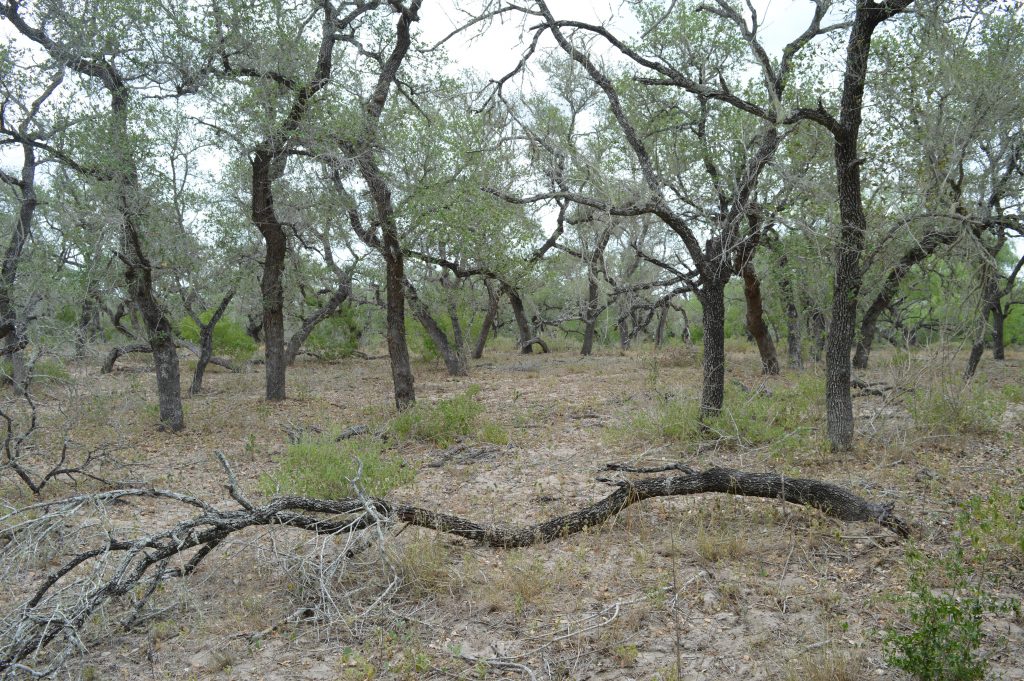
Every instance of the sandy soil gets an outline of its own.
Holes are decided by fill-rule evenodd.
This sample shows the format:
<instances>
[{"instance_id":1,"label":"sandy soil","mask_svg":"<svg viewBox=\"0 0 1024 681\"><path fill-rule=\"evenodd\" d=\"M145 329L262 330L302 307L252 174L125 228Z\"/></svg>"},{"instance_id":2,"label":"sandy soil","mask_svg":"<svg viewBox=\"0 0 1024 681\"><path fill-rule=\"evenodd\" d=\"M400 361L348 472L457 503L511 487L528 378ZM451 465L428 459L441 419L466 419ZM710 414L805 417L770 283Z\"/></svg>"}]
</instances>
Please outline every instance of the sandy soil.
<instances>
[{"instance_id":1,"label":"sandy soil","mask_svg":"<svg viewBox=\"0 0 1024 681\"><path fill-rule=\"evenodd\" d=\"M111 610L86 629L84 656L71 661L70 675L93 679L341 679L396 678L747 679L910 678L884 663L882 631L902 621L892 596L904 592L908 580L907 545L875 525L841 523L783 502L706 495L639 503L599 529L528 549L501 552L414 528L394 528L388 539L388 561L403 581L383 604L370 605L391 576L376 551L325 586L335 594L336 608L326 610L313 568L340 555L342 540L316 540L285 528L247 530L214 552L192 578L169 584L150 602L144 622L125 632ZM918 529L913 544L930 556L941 557L953 547L959 503L998 489L1020 496L1024 487L1024 405L1010 401L991 432L940 435L921 429L911 417L913 395L895 390L856 398L859 440L856 452L836 457L820 446L822 423L812 419L791 449L712 435L679 442L642 431L635 415L653 410L666 395L685 401L699 395L700 369L693 352L677 349L582 357L568 352L528 356L489 352L467 378L449 378L437 365L417 365L417 396L423 403L457 395L476 383L486 418L507 430L511 442L473 460L443 459L436 446L421 441L398 444L395 452L418 471L414 482L391 493L393 498L483 521L521 525L573 510L606 495L610 487L596 480L604 463L680 461L696 466L719 465L829 480L870 498L895 502L898 513ZM73 367L74 394L52 385L40 403L53 424L61 401L75 419L71 437L83 447L116 443L119 465L106 464L103 475L183 491L227 507L225 480L213 454L224 451L255 499L261 475L274 471L289 442L288 432L385 423L392 414L387 361L355 359L334 364L300 363L288 373L290 399L278 405L262 401L262 371L233 374L211 367L205 394L187 400L187 432L173 436L155 428L151 375L145 358L126 358L112 375L99 376L93 362ZM1024 679L1024 622L1012 615L987 615L985 651L997 678ZM113 523L124 533L170 525L189 513L179 506L142 501L106 509ZM814 369L762 379L756 354L731 353L727 382L777 393L799 380L814 380ZM898 365L880 357L863 379L899 388L927 379L925 364ZM6 579L5 609L73 547L56 547L34 567ZM1000 596L1020 598L1024 592L1021 555L992 557ZM1021 355L1013 353L1001 366L986 360L981 383L994 390L1024 382ZM4 472L0 495L17 504L28 499ZM69 493L63 484L47 491L49 498ZM308 618L317 612L330 612L330 620Z\"/></svg>"}]
</instances>

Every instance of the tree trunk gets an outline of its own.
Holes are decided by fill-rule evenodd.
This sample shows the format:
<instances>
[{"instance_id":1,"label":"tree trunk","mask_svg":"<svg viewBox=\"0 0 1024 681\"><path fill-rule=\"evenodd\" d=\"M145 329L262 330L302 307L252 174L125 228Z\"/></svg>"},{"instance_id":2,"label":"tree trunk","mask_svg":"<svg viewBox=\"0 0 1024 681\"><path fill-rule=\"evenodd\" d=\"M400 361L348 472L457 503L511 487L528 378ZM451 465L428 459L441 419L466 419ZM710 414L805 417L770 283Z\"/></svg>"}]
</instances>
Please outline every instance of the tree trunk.
<instances>
[{"instance_id":1,"label":"tree trunk","mask_svg":"<svg viewBox=\"0 0 1024 681\"><path fill-rule=\"evenodd\" d=\"M27 372L23 353L25 329L19 319L19 314L15 306L14 295L20 259L31 232L32 221L38 202L34 184L36 167L35 148L27 143L22 145L23 161L19 188L21 193L17 218L0 267L0 323L11 328L6 340L7 352L12 365L11 378L15 394L21 396L27 388Z\"/></svg>"},{"instance_id":2,"label":"tree trunk","mask_svg":"<svg viewBox=\"0 0 1024 681\"><path fill-rule=\"evenodd\" d=\"M342 282L330 299L311 316L304 319L299 329L294 332L289 340L286 351L285 360L288 366L293 365L297 356L303 345L317 325L336 312L350 295L351 289L349 282Z\"/></svg>"},{"instance_id":3,"label":"tree trunk","mask_svg":"<svg viewBox=\"0 0 1024 681\"><path fill-rule=\"evenodd\" d=\"M235 294L233 289L225 295L207 323L203 325L198 317L192 317L199 329L200 351L192 382L189 391L190 395L198 395L202 390L202 384L205 370L211 359L215 327L219 322Z\"/></svg>"},{"instance_id":4,"label":"tree trunk","mask_svg":"<svg viewBox=\"0 0 1024 681\"><path fill-rule=\"evenodd\" d=\"M982 266L981 277L981 287L982 291L981 304L975 340L970 353L964 376L968 379L974 376L983 354L986 336L990 333L995 336L995 327L989 325L989 318L1000 304L998 286L995 277L994 266L986 261Z\"/></svg>"},{"instance_id":5,"label":"tree trunk","mask_svg":"<svg viewBox=\"0 0 1024 681\"><path fill-rule=\"evenodd\" d=\"M449 375L454 376L463 376L468 375L468 365L462 340L461 327L456 313L449 309L452 318L453 330L453 337L451 341L440 326L433 318L423 302L419 299L415 289L407 280L406 285L406 295L413 314L423 327L441 354Z\"/></svg>"},{"instance_id":6,"label":"tree trunk","mask_svg":"<svg viewBox=\"0 0 1024 681\"><path fill-rule=\"evenodd\" d=\"M264 144L254 152L252 163L252 219L265 241L264 265L261 281L261 291L263 306L263 329L265 348L266 400L277 401L286 399L286 374L287 364L285 350L283 277L287 247L286 233L275 212L273 193L273 181L284 173L285 159L276 155L269 144Z\"/></svg>"},{"instance_id":7,"label":"tree trunk","mask_svg":"<svg viewBox=\"0 0 1024 681\"><path fill-rule=\"evenodd\" d=\"M118 125L118 137L112 142L119 160L117 172L118 182L118 207L122 220L122 251L125 264L125 276L131 298L144 323L148 340L152 350L156 377L161 427L172 432L179 432L185 427L181 393L179 365L172 326L155 296L152 278L152 268L144 249L139 225L142 216L144 199L135 159L131 157L127 118L128 92L118 89L113 94L113 112Z\"/></svg>"},{"instance_id":8,"label":"tree trunk","mask_svg":"<svg viewBox=\"0 0 1024 681\"><path fill-rule=\"evenodd\" d=\"M857 306L863 276L861 265L867 222L863 207L860 170L863 160L857 152L872 35L877 26L909 5L912 0L893 0L887 3L858 2L848 42L839 119L829 121L834 139L834 156L841 227L836 247L832 318L826 345L826 414L828 438L833 451L848 451L852 449L854 429L851 390L851 352L854 340Z\"/></svg>"},{"instance_id":9,"label":"tree trunk","mask_svg":"<svg viewBox=\"0 0 1024 681\"><path fill-rule=\"evenodd\" d=\"M725 355L725 333L724 329L725 317L724 284L718 281L707 281L698 296L702 306L704 356L703 361L703 378L700 411L701 418L713 417L720 413L724 400Z\"/></svg>"},{"instance_id":10,"label":"tree trunk","mask_svg":"<svg viewBox=\"0 0 1024 681\"><path fill-rule=\"evenodd\" d=\"M742 270L746 308L746 320L747 328L757 343L762 363L762 370L764 375L779 375L780 367L775 346L764 320L763 304L760 283L752 262L748 261Z\"/></svg>"},{"instance_id":11,"label":"tree trunk","mask_svg":"<svg viewBox=\"0 0 1024 681\"><path fill-rule=\"evenodd\" d=\"M1005 314L1001 302L996 299L992 307L992 349L993 359L999 361L1005 360Z\"/></svg>"},{"instance_id":12,"label":"tree trunk","mask_svg":"<svg viewBox=\"0 0 1024 681\"><path fill-rule=\"evenodd\" d=\"M780 282L780 292L786 308L787 347L788 364L791 369L803 369L803 352L800 328L800 316L793 292L790 278L787 271L787 260L784 255L779 264L783 272Z\"/></svg>"},{"instance_id":13,"label":"tree trunk","mask_svg":"<svg viewBox=\"0 0 1024 681\"><path fill-rule=\"evenodd\" d=\"M472 353L472 358L476 360L481 359L487 339L496 318L498 310L498 298L490 284L485 282L488 296L488 307Z\"/></svg>"},{"instance_id":14,"label":"tree trunk","mask_svg":"<svg viewBox=\"0 0 1024 681\"><path fill-rule=\"evenodd\" d=\"M505 284L503 288L509 299L515 320L519 336L518 340L518 344L521 354L532 354L532 344L528 343L534 336L530 328L529 322L526 316L524 306L522 299L516 290L509 285Z\"/></svg>"},{"instance_id":15,"label":"tree trunk","mask_svg":"<svg viewBox=\"0 0 1024 681\"><path fill-rule=\"evenodd\" d=\"M670 307L668 303L667 303L661 307L655 333L655 347L660 348L664 341L664 336L668 318L668 314Z\"/></svg>"},{"instance_id":16,"label":"tree trunk","mask_svg":"<svg viewBox=\"0 0 1024 681\"><path fill-rule=\"evenodd\" d=\"M953 243L960 237L956 231L943 232L933 231L928 233L902 256L900 260L888 273L881 290L864 314L853 360L853 367L859 369L867 369L871 349L877 329L877 322L881 314L890 306L898 291L902 281L915 265L925 260L941 246Z\"/></svg>"}]
</instances>

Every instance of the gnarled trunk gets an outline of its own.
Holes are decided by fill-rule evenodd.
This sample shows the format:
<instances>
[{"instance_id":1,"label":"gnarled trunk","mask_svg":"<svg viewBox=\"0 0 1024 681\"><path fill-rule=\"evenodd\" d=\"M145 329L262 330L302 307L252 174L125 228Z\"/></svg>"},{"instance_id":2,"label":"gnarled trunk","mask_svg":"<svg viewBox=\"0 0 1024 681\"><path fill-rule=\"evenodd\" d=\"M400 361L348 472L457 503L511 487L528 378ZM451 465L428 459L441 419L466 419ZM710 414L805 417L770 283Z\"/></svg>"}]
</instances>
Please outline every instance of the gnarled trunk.
<instances>
[{"instance_id":1,"label":"gnarled trunk","mask_svg":"<svg viewBox=\"0 0 1024 681\"><path fill-rule=\"evenodd\" d=\"M288 366L294 364L296 358L303 345L317 325L337 311L350 295L351 289L349 282L342 282L329 300L312 315L304 319L299 329L294 332L289 340L286 351L285 360Z\"/></svg>"},{"instance_id":2,"label":"gnarled trunk","mask_svg":"<svg viewBox=\"0 0 1024 681\"><path fill-rule=\"evenodd\" d=\"M529 322L525 313L524 305L522 299L516 290L505 283L503 290L509 298L510 305L512 309L518 332L518 344L521 354L532 354L532 344L528 342L534 337Z\"/></svg>"},{"instance_id":3,"label":"gnarled trunk","mask_svg":"<svg viewBox=\"0 0 1024 681\"><path fill-rule=\"evenodd\" d=\"M473 350L472 355L472 359L481 359L488 336L494 324L498 310L498 298L490 284L485 282L488 296L488 307Z\"/></svg>"},{"instance_id":4,"label":"gnarled trunk","mask_svg":"<svg viewBox=\"0 0 1024 681\"><path fill-rule=\"evenodd\" d=\"M746 304L746 320L747 328L757 344L762 364L762 370L765 375L777 375L781 371L775 346L764 320L763 304L760 283L752 262L748 261L742 270L744 285L744 293Z\"/></svg>"},{"instance_id":5,"label":"gnarled trunk","mask_svg":"<svg viewBox=\"0 0 1024 681\"><path fill-rule=\"evenodd\" d=\"M263 331L265 346L266 399L270 401L286 400L286 376L287 362L285 352L283 276L287 251L287 240L284 227L278 219L274 208L273 181L284 172L285 159L276 155L269 145L263 145L254 153L252 161L252 219L264 239L265 248L261 287L263 307Z\"/></svg>"}]
</instances>

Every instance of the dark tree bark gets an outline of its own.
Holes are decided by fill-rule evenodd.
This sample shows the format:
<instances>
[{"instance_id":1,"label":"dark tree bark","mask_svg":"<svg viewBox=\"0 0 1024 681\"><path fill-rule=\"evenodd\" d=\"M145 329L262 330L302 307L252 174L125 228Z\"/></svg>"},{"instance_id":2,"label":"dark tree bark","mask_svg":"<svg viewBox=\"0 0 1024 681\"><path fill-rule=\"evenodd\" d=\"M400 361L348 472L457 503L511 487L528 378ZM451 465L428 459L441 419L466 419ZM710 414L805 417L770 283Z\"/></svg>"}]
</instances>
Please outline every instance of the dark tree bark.
<instances>
[{"instance_id":1,"label":"dark tree bark","mask_svg":"<svg viewBox=\"0 0 1024 681\"><path fill-rule=\"evenodd\" d=\"M252 197L251 216L265 243L265 250L261 286L263 306L263 330L265 346L265 356L266 400L277 401L286 399L286 374L287 364L285 350L283 277L287 250L287 239L284 227L279 220L274 209L273 182L284 173L286 158L274 152L270 144L264 144L257 149L252 158Z\"/></svg>"},{"instance_id":2,"label":"dark tree bark","mask_svg":"<svg viewBox=\"0 0 1024 681\"><path fill-rule=\"evenodd\" d=\"M108 146L110 165L101 178L111 182L116 192L115 204L121 221L120 257L125 265L125 277L131 301L142 317L153 354L156 373L161 426L173 432L184 430L184 423L178 361L171 325L156 297L152 280L153 269L144 249L141 229L146 217L146 198L139 179L138 161L133 152L135 146L129 132L129 105L133 90L111 58L104 56L83 56L73 47L57 43L42 30L29 26L20 15L18 3L6 3L0 10L21 34L43 47L54 60L84 76L99 82L110 96L111 133Z\"/></svg>"},{"instance_id":3,"label":"dark tree bark","mask_svg":"<svg viewBox=\"0 0 1024 681\"><path fill-rule=\"evenodd\" d=\"M488 298L488 305L486 313L472 353L472 358L478 360L482 358L483 353L488 336L494 324L498 311L498 296L489 282L485 282Z\"/></svg>"},{"instance_id":4,"label":"dark tree bark","mask_svg":"<svg viewBox=\"0 0 1024 681\"><path fill-rule=\"evenodd\" d=\"M24 248L30 236L34 213L38 203L35 187L36 159L34 146L26 141L22 145L23 161L20 178L15 178L4 173L2 177L3 181L16 187L20 192L18 211L10 239L4 253L0 274L0 324L9 330L5 340L6 354L10 359L12 369L10 377L15 395L23 395L27 387L28 376L22 350L28 341L24 337L24 329L13 299L20 262Z\"/></svg>"},{"instance_id":5,"label":"dark tree bark","mask_svg":"<svg viewBox=\"0 0 1024 681\"><path fill-rule=\"evenodd\" d=\"M351 286L349 282L340 282L338 287L329 300L312 315L304 319L299 329L294 332L289 340L286 352L286 362L289 367L293 364L303 345L317 325L335 313L351 294Z\"/></svg>"},{"instance_id":6,"label":"dark tree bark","mask_svg":"<svg viewBox=\"0 0 1024 681\"><path fill-rule=\"evenodd\" d=\"M810 119L826 127L834 137L834 157L836 169L836 183L841 224L836 247L832 318L826 345L826 409L827 435L833 451L849 451L853 445L854 428L851 389L851 354L854 338L857 307L863 277L861 262L867 227L861 189L861 165L863 161L858 152L859 136L872 37L877 26L909 6L913 0L892 0L882 4L867 0L858 0L847 48L839 118L834 118L821 107L813 112L805 112Z\"/></svg>"},{"instance_id":7,"label":"dark tree bark","mask_svg":"<svg viewBox=\"0 0 1024 681\"><path fill-rule=\"evenodd\" d=\"M964 375L968 379L973 377L981 360L984 350L986 337L994 333L994 328L989 322L989 318L1000 304L999 298L1000 294L999 286L996 280L995 264L986 260L981 267L981 302L975 339L970 352Z\"/></svg>"},{"instance_id":8,"label":"dark tree bark","mask_svg":"<svg viewBox=\"0 0 1024 681\"><path fill-rule=\"evenodd\" d=\"M367 187L374 206L376 220L381 230L380 249L385 260L386 274L387 340L393 380L396 406L401 411L415 404L414 384L405 332L405 288L404 255L400 241L391 192L376 159L375 148L379 143L379 123L392 86L411 45L411 25L418 20L422 0L412 0L410 6L399 10L401 14L396 26L396 42L382 68L371 96L365 108L363 137L353 147L356 164Z\"/></svg>"},{"instance_id":9,"label":"dark tree bark","mask_svg":"<svg viewBox=\"0 0 1024 681\"><path fill-rule=\"evenodd\" d=\"M599 278L604 271L604 253L611 236L611 229L607 227L602 230L596 241L594 248L587 261L587 270L588 280L587 299L583 314L584 329L583 340L580 354L586 356L592 353L597 320L606 307L601 305L599 301Z\"/></svg>"},{"instance_id":10,"label":"dark tree bark","mask_svg":"<svg viewBox=\"0 0 1024 681\"><path fill-rule=\"evenodd\" d=\"M225 295L207 323L203 324L198 316L193 315L190 308L189 313L199 330L200 352L189 391L189 395L198 395L202 390L202 386L205 370L212 357L213 349L214 330L226 311L236 292L231 290Z\"/></svg>"},{"instance_id":11,"label":"dark tree bark","mask_svg":"<svg viewBox=\"0 0 1024 681\"><path fill-rule=\"evenodd\" d=\"M656 328L654 341L656 348L660 348L664 341L665 332L667 324L670 306L667 302L661 308L659 312L658 321Z\"/></svg>"},{"instance_id":12,"label":"dark tree bark","mask_svg":"<svg viewBox=\"0 0 1024 681\"><path fill-rule=\"evenodd\" d=\"M528 342L535 337L530 327L529 321L526 315L522 299L518 292L511 286L507 284L503 284L502 289L508 297L516 324L518 333L518 344L521 354L532 354L532 344Z\"/></svg>"},{"instance_id":13,"label":"dark tree bark","mask_svg":"<svg viewBox=\"0 0 1024 681\"><path fill-rule=\"evenodd\" d=\"M899 289L902 282L914 266L928 258L941 246L955 243L960 236L956 231L931 231L906 252L899 261L887 274L882 288L864 314L861 322L860 331L853 360L853 367L859 369L867 369L871 349L877 329L877 323L882 313L889 308Z\"/></svg>"},{"instance_id":14,"label":"dark tree bark","mask_svg":"<svg viewBox=\"0 0 1024 681\"><path fill-rule=\"evenodd\" d=\"M780 367L775 346L764 320L764 314L760 283L752 262L748 261L741 271L744 283L744 293L746 304L746 320L747 328L757 344L762 362L762 370L765 375L779 375Z\"/></svg>"},{"instance_id":15,"label":"dark tree bark","mask_svg":"<svg viewBox=\"0 0 1024 681\"><path fill-rule=\"evenodd\" d=\"M725 353L725 318L724 281L708 281L697 294L702 306L704 356L703 361L703 376L700 412L701 419L719 415L724 401Z\"/></svg>"},{"instance_id":16,"label":"dark tree bark","mask_svg":"<svg viewBox=\"0 0 1024 681\"><path fill-rule=\"evenodd\" d=\"M416 290L411 283L406 281L406 298L415 317L424 328L442 356L446 369L451 376L466 376L469 372L460 320L453 304L449 308L449 314L451 319L453 332L450 339L430 313L426 306L419 298Z\"/></svg>"},{"instance_id":17,"label":"dark tree bark","mask_svg":"<svg viewBox=\"0 0 1024 681\"><path fill-rule=\"evenodd\" d=\"M1006 314L1000 301L996 300L992 308L992 352L994 360L1001 361L1005 361L1005 322Z\"/></svg>"},{"instance_id":18,"label":"dark tree bark","mask_svg":"<svg viewBox=\"0 0 1024 681\"><path fill-rule=\"evenodd\" d=\"M803 369L803 355L802 340L800 330L800 315L792 288L792 283L787 270L787 260L784 254L779 263L782 274L780 281L780 293L786 310L787 352L789 367L795 369Z\"/></svg>"}]
</instances>

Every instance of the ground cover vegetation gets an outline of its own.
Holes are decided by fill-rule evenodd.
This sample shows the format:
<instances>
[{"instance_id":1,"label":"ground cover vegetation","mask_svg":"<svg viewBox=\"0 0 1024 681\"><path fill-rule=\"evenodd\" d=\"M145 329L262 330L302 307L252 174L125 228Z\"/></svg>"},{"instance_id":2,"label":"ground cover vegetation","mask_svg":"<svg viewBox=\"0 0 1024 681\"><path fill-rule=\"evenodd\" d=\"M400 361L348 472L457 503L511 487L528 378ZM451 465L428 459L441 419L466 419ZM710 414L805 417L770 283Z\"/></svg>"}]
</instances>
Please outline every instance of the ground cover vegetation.
<instances>
[{"instance_id":1,"label":"ground cover vegetation","mask_svg":"<svg viewBox=\"0 0 1024 681\"><path fill-rule=\"evenodd\" d=\"M206 2L0 0L0 545L0 678L324 678L939 679L1024 678L1024 283L1024 17L1016 3L816 0L780 12L757 2L630 0L603 18L585 3L412 0ZM498 70L460 60L465 49L512 35L520 51Z\"/></svg>"}]
</instances>

